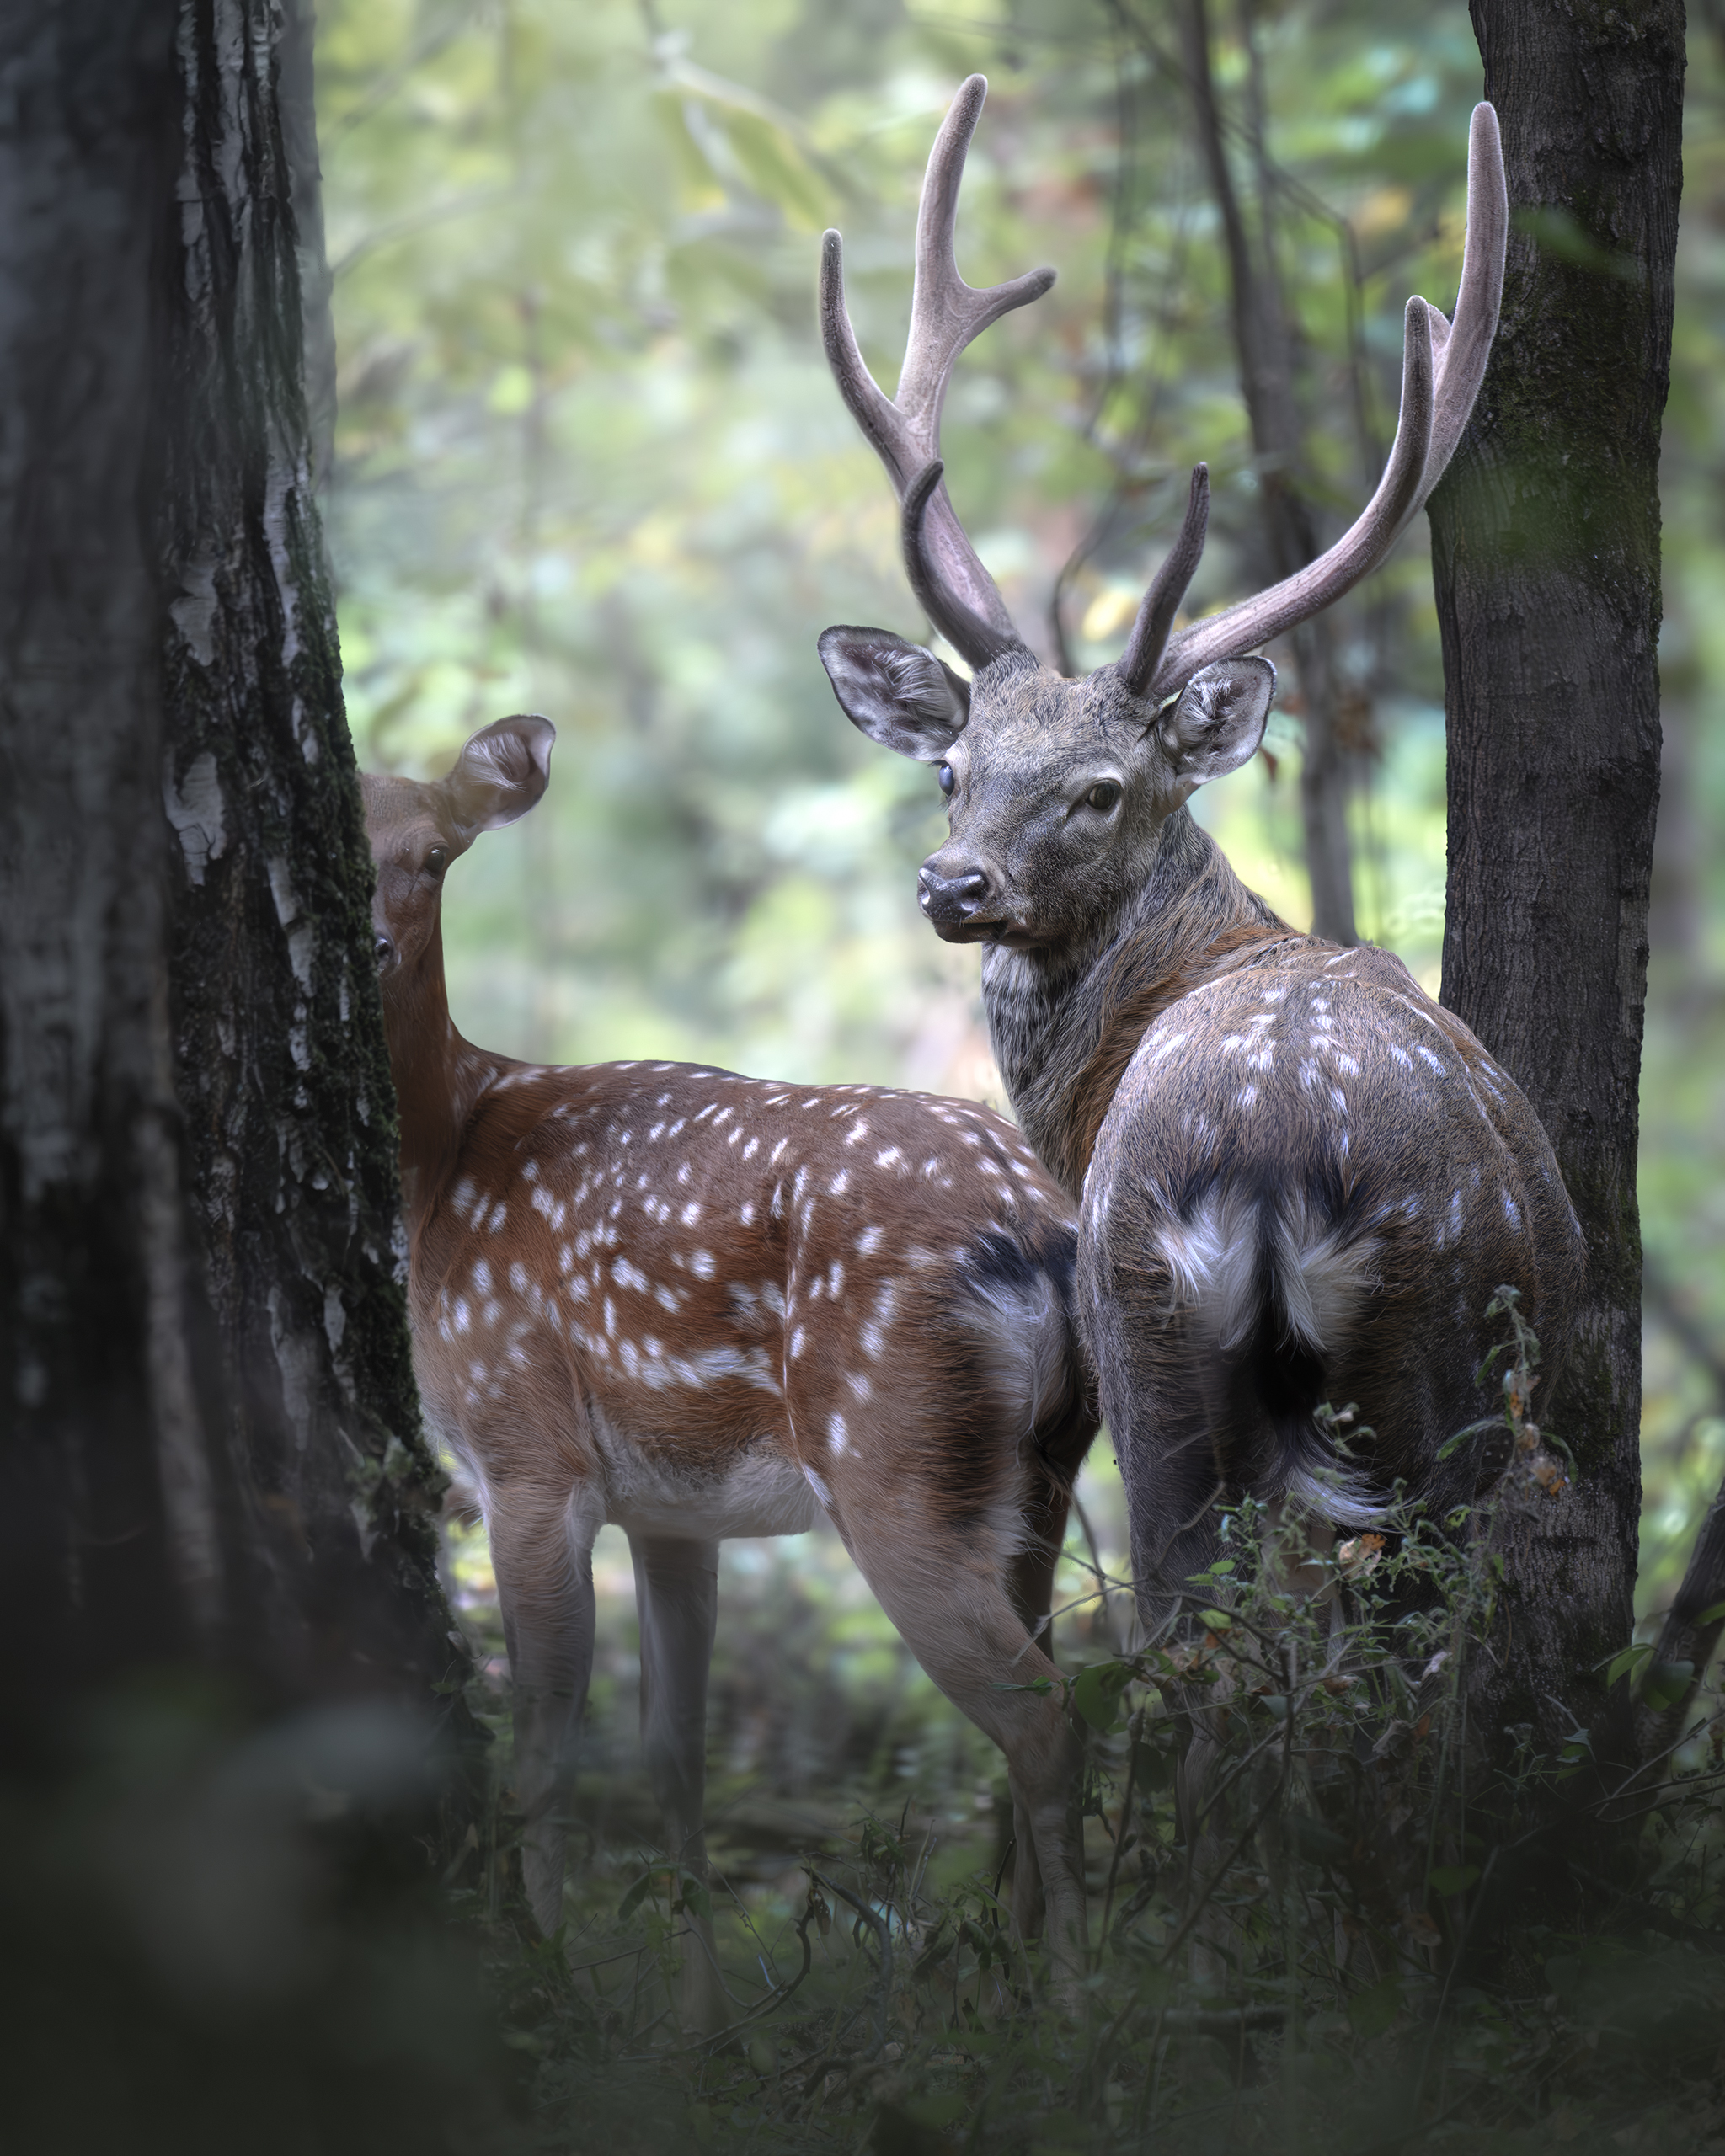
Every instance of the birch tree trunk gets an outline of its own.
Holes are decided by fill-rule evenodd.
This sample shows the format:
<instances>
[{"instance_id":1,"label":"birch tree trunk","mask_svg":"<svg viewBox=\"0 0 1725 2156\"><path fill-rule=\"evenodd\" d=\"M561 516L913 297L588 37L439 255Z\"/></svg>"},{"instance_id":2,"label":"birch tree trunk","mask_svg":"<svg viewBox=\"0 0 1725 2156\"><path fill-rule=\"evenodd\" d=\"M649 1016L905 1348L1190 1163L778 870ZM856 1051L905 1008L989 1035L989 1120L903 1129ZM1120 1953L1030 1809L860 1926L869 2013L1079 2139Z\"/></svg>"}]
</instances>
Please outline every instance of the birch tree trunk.
<instances>
[{"instance_id":1,"label":"birch tree trunk","mask_svg":"<svg viewBox=\"0 0 1725 2156\"><path fill-rule=\"evenodd\" d=\"M296 237L275 88L280 12L266 0L9 0L0 17L8 95L0 124L0 370L7 384L0 612L0 1606L26 1646L21 1681L46 1715L80 1685L190 1655L235 1668L287 1697L383 1691L422 1698L459 1658L434 1574L436 1472L421 1439L404 1323L393 1099L371 954L370 879L308 462Z\"/></svg>"},{"instance_id":2,"label":"birch tree trunk","mask_svg":"<svg viewBox=\"0 0 1725 2156\"><path fill-rule=\"evenodd\" d=\"M1449 712L1449 864L1442 996L1514 1075L1546 1123L1589 1242L1589 1276L1567 1370L1540 1416L1573 1448L1580 1473L1562 1501L1515 1524L1487 1726L1530 1726L1550 1750L1578 1722L1605 1727L1600 1662L1629 1638L1640 1495L1640 1248L1635 1168L1649 880L1658 787L1659 433L1669 373L1685 49L1680 0L1628 10L1566 0L1471 0L1486 85L1503 125L1513 224L1501 328L1470 430L1429 510Z\"/></svg>"}]
</instances>

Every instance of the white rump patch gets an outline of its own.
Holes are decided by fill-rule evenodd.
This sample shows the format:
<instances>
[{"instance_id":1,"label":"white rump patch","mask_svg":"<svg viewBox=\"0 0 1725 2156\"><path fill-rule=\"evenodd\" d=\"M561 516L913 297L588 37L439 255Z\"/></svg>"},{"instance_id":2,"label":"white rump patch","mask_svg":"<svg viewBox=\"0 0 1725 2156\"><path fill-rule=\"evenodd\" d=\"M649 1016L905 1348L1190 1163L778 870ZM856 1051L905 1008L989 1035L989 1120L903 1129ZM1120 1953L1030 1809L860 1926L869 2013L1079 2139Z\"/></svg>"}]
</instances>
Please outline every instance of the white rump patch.
<instances>
[{"instance_id":1,"label":"white rump patch","mask_svg":"<svg viewBox=\"0 0 1725 2156\"><path fill-rule=\"evenodd\" d=\"M1190 1222L1172 1222L1155 1232L1154 1243L1172 1275L1175 1307L1200 1310L1219 1348L1229 1352L1245 1343L1262 1313L1266 1257L1274 1275L1290 1332L1316 1351L1333 1353L1345 1341L1360 1300L1375 1284L1375 1240L1365 1236L1348 1244L1341 1232L1313 1215L1302 1195L1290 1193L1279 1206L1265 1206L1241 1193L1215 1192L1197 1208Z\"/></svg>"}]
</instances>

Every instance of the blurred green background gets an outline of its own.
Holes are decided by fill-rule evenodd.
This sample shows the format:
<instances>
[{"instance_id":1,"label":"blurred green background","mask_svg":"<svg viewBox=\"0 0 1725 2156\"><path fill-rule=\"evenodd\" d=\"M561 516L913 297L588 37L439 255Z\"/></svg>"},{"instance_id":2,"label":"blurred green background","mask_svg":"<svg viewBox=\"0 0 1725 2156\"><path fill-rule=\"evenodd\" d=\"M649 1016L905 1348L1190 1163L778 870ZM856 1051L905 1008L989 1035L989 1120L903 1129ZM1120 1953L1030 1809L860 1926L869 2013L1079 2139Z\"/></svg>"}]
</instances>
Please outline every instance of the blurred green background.
<instances>
[{"instance_id":1,"label":"blurred green background","mask_svg":"<svg viewBox=\"0 0 1725 2156\"><path fill-rule=\"evenodd\" d=\"M1167 8L1143 0L322 0L318 97L339 355L339 426L327 502L351 719L363 765L433 776L473 729L508 710L544 711L559 728L552 793L535 817L482 843L451 880L445 925L457 1022L484 1045L535 1059L691 1058L776 1076L881 1081L1002 1100L979 1017L976 953L941 946L915 912L914 868L942 828L932 774L872 748L843 723L814 654L829 622L863 621L927 637L900 572L889 491L831 387L814 328L819 232L843 228L853 318L875 375L891 387L907 318L914 207L929 141L957 83L977 68L991 81L959 216L959 265L975 284L1053 262L1054 293L991 329L959 366L943 432L952 494L1030 641L1048 652L1053 592L1075 659L1110 658L1177 520L1190 463L1210 461L1216 501L1194 612L1237 598L1253 574L1257 486L1229 328L1223 258ZM1656 881L1641 1177L1649 1274L1642 1604L1666 1594L1725 1464L1720 868L1725 680L1725 166L1720 37L1694 9L1675 365L1666 434L1665 792ZM1335 534L1370 494L1393 428L1405 296L1454 305L1467 115L1482 76L1464 5L1330 0L1253 6L1255 68L1235 8L1217 0L1215 66L1244 190L1271 200L1299 347L1311 488ZM991 1767L905 1658L830 1538L729 1548L716 1689L715 1756L733 1785L789 1796L836 1775L942 1787L985 1806ZM1445 864L1442 681L1422 518L1386 572L1343 604L1338 625L1359 925L1437 989ZM1199 802L1242 873L1297 924L1311 917L1300 845L1298 713L1279 710L1262 758ZM633 1719L629 1572L619 1536L606 1530L595 1744L620 1767ZM1103 1560L1119 1570L1123 1534L1107 1460L1085 1486ZM489 1623L483 1544L466 1540L460 1577L473 1622ZM1119 1605L1069 1620L1069 1645L1127 1620Z\"/></svg>"}]
</instances>

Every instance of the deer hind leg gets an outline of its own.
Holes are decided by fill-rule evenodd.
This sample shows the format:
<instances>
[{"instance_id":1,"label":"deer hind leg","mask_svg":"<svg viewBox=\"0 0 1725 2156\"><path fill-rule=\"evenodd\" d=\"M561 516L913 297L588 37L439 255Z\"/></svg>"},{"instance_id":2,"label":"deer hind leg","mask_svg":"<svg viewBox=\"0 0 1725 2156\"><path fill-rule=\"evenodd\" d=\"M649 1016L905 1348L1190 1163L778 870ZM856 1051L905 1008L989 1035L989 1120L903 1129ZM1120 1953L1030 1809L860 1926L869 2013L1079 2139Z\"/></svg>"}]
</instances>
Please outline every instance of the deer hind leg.
<instances>
[{"instance_id":1,"label":"deer hind leg","mask_svg":"<svg viewBox=\"0 0 1725 2156\"><path fill-rule=\"evenodd\" d=\"M1011 1566L988 1561L980 1544L993 1532L983 1524L937 1530L933 1518L910 1518L859 1492L862 1502L845 1510L845 1540L873 1592L928 1676L969 1720L999 1746L1007 1760L1020 1864L1029 1879L1015 1882L1014 1917L1036 1918L1046 1906L1045 1938L1063 1998L1076 2005L1086 1967L1087 1936L1079 1805L1083 1763L1081 1744L1067 1720L1057 1684L1048 1694L1013 1689L1059 1678L1054 1662L1031 1638L1009 1588Z\"/></svg>"},{"instance_id":2,"label":"deer hind leg","mask_svg":"<svg viewBox=\"0 0 1725 2156\"><path fill-rule=\"evenodd\" d=\"M631 1536L641 1635L641 1724L644 1758L663 1818L665 1849L673 1863L705 1884L708 1876L703 1822L707 1690L717 1614L718 1544L713 1541ZM718 1966L711 1919L692 1913L686 1919L680 2002L681 2025L690 2034L709 2036L724 2026L730 2015Z\"/></svg>"},{"instance_id":3,"label":"deer hind leg","mask_svg":"<svg viewBox=\"0 0 1725 2156\"><path fill-rule=\"evenodd\" d=\"M1050 1482L1031 1510L1035 1539L1011 1561L1006 1582L1013 1609L1030 1636L1047 1656L1052 1656L1051 1614L1055 1578L1063 1545L1070 1502L1067 1493ZM1014 1925L1022 1939L1033 1940L1043 1935L1046 1918L1046 1899L1037 1853L1033 1817L1018 1801L1016 1787L1013 1792L1013 1837L1012 1903Z\"/></svg>"},{"instance_id":4,"label":"deer hind leg","mask_svg":"<svg viewBox=\"0 0 1725 2156\"><path fill-rule=\"evenodd\" d=\"M582 1492L506 1485L493 1492L488 1524L514 1688L515 1790L524 1815L523 1870L527 1897L537 1924L548 1937L561 1924L568 1802L574 1767L574 1747L590 1675L595 1628L591 1549L603 1517L602 1507Z\"/></svg>"}]
</instances>

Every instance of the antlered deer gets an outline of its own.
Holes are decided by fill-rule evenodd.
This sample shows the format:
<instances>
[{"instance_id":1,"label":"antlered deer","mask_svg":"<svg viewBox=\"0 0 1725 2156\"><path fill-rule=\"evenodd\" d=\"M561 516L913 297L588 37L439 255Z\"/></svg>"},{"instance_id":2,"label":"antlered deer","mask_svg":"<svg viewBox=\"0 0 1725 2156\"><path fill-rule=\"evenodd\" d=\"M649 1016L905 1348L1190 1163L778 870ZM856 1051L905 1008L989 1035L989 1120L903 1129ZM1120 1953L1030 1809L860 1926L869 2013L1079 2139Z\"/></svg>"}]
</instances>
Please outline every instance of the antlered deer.
<instances>
[{"instance_id":1,"label":"antlered deer","mask_svg":"<svg viewBox=\"0 0 1725 2156\"><path fill-rule=\"evenodd\" d=\"M1072 1484L1096 1426L1071 1308L1076 1230L1070 1207L1010 1125L975 1104L869 1087L784 1085L659 1061L551 1069L484 1053L455 1032L446 995L440 921L444 872L479 834L524 815L545 791L554 729L542 718L513 717L478 732L438 782L366 776L361 783L377 876L374 915L388 1045L399 1102L414 1363L429 1422L473 1476L489 1528L515 1690L517 1794L526 1814L524 1872L535 1919L549 1933L561 1919L565 1800L595 1638L591 1547L607 1520L628 1532L640 1600L643 1744L673 1859L702 1876L705 1706L721 1538L801 1532L824 1510L924 1669L1007 1755L1018 1843L1013 1913L1027 1936L1047 1917L1050 1946L1070 1984L1083 1962L1084 1913L1076 1810L1081 1750L1056 1694L1019 1689L1055 1673L1041 1645ZM705 2031L725 2019L707 1926L685 1961L682 2013Z\"/></svg>"},{"instance_id":2,"label":"antlered deer","mask_svg":"<svg viewBox=\"0 0 1725 2156\"><path fill-rule=\"evenodd\" d=\"M839 388L894 481L911 583L932 624L975 671L968 684L928 651L879 629L830 628L820 649L841 707L861 730L901 754L937 765L950 835L921 870L920 908L946 941L983 944L982 985L996 1056L1023 1130L1081 1210L1080 1309L1128 1491L1140 1607L1155 1621L1215 1550L1219 1502L1251 1495L1334 1526L1373 1519L1397 1483L1443 1507L1468 1499L1477 1469L1465 1452L1440 1463L1443 1441L1488 1410L1475 1380L1493 1288L1513 1284L1554 1358L1562 1350L1583 1259L1580 1234L1544 1132L1509 1077L1391 954L1297 935L1244 887L1183 805L1198 787L1245 763L1261 741L1275 674L1254 649L1324 607L1379 563L1434 485L1466 426L1496 327L1508 209L1495 115L1482 104L1472 118L1466 250L1454 325L1420 298L1407 303L1400 425L1380 487L1358 521L1324 557L1271 590L1170 635L1204 540L1208 478L1198 467L1179 538L1148 589L1121 659L1076 681L1055 676L1026 649L948 500L937 448L940 408L956 357L987 323L1048 289L1047 270L980 291L960 280L952 251L957 191L986 83L965 83L935 141L921 197L909 350L891 402L869 376L846 318L838 234L825 240L820 316ZM1372 1435L1342 1462L1316 1409L1354 1401Z\"/></svg>"}]
</instances>

